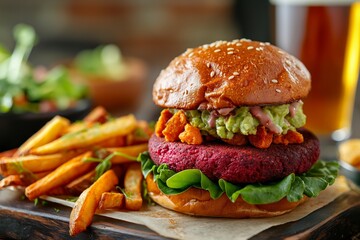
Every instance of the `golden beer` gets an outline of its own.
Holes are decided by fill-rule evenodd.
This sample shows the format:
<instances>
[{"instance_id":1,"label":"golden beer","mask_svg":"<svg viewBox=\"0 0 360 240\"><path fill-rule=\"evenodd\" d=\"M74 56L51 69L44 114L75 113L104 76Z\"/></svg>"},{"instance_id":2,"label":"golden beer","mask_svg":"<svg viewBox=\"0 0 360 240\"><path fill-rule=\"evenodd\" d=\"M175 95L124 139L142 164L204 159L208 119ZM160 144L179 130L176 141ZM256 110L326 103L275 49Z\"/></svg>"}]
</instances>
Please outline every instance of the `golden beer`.
<instances>
[{"instance_id":1,"label":"golden beer","mask_svg":"<svg viewBox=\"0 0 360 240\"><path fill-rule=\"evenodd\" d=\"M304 111L307 116L307 127L319 135L332 135L334 140L342 140L350 136L351 130L351 124L357 82L359 75L360 37L360 2L346 1L318 1L274 0L275 20L275 44L299 58L310 71L312 79L312 88L310 94L304 101Z\"/></svg>"}]
</instances>

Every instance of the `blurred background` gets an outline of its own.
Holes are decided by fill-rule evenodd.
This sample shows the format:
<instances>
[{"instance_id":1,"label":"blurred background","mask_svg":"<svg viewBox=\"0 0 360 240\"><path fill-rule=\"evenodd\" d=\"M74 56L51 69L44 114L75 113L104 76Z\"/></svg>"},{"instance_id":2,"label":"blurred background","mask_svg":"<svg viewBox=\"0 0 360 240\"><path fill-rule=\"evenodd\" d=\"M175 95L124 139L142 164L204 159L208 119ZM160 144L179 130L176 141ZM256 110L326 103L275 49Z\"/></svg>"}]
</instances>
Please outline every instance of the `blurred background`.
<instances>
[{"instance_id":1,"label":"blurred background","mask_svg":"<svg viewBox=\"0 0 360 240\"><path fill-rule=\"evenodd\" d=\"M10 49L14 47L12 32L13 27L19 23L26 23L33 26L38 34L39 40L30 57L30 62L35 65L41 65L52 66L73 58L79 51L96 47L101 44L113 43L119 46L124 57L134 57L142 60L147 65L147 73L144 85L146 90L138 97L141 101L135 112L138 118L149 120L156 120L159 110L152 102L151 93L152 85L161 70L175 57L189 48L220 40L230 40L238 38L248 38L254 40L273 42L271 35L271 12L270 3L265 0L240 1L232 0L184 0L180 1L142 0L99 0L55 0L51 1L31 0L26 1L18 0L1 0L0 5L0 42ZM353 136L360 136L360 130L358 126L360 121L360 102L357 94L353 118Z\"/></svg>"}]
</instances>

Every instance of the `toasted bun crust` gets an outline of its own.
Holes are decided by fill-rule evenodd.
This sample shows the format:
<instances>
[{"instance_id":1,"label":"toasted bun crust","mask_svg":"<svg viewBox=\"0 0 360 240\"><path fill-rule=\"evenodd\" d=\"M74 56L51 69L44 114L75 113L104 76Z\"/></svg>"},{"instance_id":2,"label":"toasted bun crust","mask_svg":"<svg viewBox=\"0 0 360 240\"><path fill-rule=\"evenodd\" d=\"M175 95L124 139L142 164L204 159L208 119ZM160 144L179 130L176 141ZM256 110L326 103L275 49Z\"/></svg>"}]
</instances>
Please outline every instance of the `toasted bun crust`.
<instances>
[{"instance_id":1,"label":"toasted bun crust","mask_svg":"<svg viewBox=\"0 0 360 240\"><path fill-rule=\"evenodd\" d=\"M267 43L258 42L243 39L230 42L220 41L188 50L173 60L166 69L161 72L153 87L153 101L159 106L165 108L192 109L215 109L248 105L261 105L286 103L305 98L310 90L311 81L309 73L305 66L296 58L280 49Z\"/></svg>"},{"instance_id":2,"label":"toasted bun crust","mask_svg":"<svg viewBox=\"0 0 360 240\"><path fill-rule=\"evenodd\" d=\"M191 188L183 193L175 195L166 195L161 192L153 180L152 174L149 174L146 179L149 196L158 204L166 208L179 212L191 215L200 216L216 217L239 218L273 217L287 213L305 201L308 197L303 197L300 201L292 203L287 201L285 198L276 203L259 205L253 205L246 202L239 197L235 203L232 203L225 194L216 200L212 199L207 191L195 188Z\"/></svg>"}]
</instances>

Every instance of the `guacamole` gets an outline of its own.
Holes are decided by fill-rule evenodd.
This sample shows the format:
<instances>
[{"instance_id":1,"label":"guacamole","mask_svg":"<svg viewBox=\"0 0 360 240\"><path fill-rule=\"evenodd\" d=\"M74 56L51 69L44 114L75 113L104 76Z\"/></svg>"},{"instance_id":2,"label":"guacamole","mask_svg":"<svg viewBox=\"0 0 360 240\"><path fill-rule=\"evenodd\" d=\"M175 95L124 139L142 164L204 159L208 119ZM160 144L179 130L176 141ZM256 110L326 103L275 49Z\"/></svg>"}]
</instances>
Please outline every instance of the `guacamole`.
<instances>
[{"instance_id":1,"label":"guacamole","mask_svg":"<svg viewBox=\"0 0 360 240\"><path fill-rule=\"evenodd\" d=\"M215 110L183 110L190 124L200 129L202 134L227 139L232 139L235 133L239 133L246 135L256 134L257 126L263 122L263 125L270 126L276 129L276 133L282 134L286 134L288 130L294 130L305 125L306 117L303 112L302 107L303 103L299 101L296 106L296 109L291 112L290 110L293 105L289 104L276 105L259 107L240 107L233 109L228 115L221 115ZM173 109L172 112L175 112L179 110ZM258 114L254 114L256 108Z\"/></svg>"}]
</instances>

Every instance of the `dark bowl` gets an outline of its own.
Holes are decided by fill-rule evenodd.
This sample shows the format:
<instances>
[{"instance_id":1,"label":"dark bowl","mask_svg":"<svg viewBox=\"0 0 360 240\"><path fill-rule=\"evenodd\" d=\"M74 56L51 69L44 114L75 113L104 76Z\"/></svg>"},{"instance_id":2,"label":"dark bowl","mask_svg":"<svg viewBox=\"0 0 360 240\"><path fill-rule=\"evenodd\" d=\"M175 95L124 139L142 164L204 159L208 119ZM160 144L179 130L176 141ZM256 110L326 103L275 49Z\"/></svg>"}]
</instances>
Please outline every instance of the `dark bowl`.
<instances>
[{"instance_id":1,"label":"dark bowl","mask_svg":"<svg viewBox=\"0 0 360 240\"><path fill-rule=\"evenodd\" d=\"M340 173L346 177L348 186L353 190L359 193L360 193L360 170L357 168L344 161L340 160L339 162L340 166Z\"/></svg>"},{"instance_id":2,"label":"dark bowl","mask_svg":"<svg viewBox=\"0 0 360 240\"><path fill-rule=\"evenodd\" d=\"M0 113L0 151L2 151L19 147L26 140L35 133L50 120L57 115L63 116L71 121L75 121L83 118L91 109L91 100L85 99L77 102L76 106L72 108L64 110L44 113Z\"/></svg>"}]
</instances>

